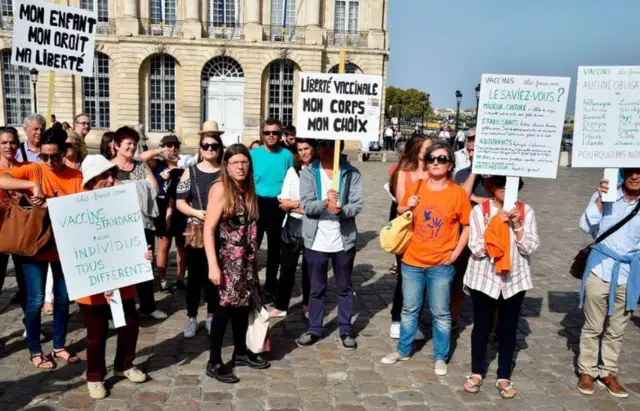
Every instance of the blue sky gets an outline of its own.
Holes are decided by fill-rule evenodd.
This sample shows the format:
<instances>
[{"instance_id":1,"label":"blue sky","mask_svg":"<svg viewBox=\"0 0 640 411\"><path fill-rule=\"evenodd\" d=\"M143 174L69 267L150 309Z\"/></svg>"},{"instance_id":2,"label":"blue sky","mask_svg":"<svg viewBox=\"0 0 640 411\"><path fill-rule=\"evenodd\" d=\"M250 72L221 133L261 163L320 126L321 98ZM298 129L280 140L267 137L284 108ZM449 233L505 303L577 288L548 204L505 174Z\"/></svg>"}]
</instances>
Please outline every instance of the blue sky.
<instances>
[{"instance_id":1,"label":"blue sky","mask_svg":"<svg viewBox=\"0 0 640 411\"><path fill-rule=\"evenodd\" d=\"M482 73L572 76L569 112L573 112L575 93L575 79L578 65L640 65L640 0L616 0L609 2L590 0L438 0L390 0L388 21L391 52L388 81L390 85L403 88L416 88L430 93L434 107L455 107L455 90L460 89L463 94L461 108L475 107L475 89Z\"/></svg>"}]
</instances>

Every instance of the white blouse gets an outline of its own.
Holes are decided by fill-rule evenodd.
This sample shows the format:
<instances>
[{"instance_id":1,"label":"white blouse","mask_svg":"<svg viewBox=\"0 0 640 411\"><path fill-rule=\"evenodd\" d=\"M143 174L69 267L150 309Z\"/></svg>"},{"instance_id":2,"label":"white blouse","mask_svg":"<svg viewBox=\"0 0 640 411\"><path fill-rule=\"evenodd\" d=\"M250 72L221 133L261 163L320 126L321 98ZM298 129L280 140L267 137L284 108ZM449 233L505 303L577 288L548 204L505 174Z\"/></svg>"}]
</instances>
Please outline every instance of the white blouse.
<instances>
[{"instance_id":1,"label":"white blouse","mask_svg":"<svg viewBox=\"0 0 640 411\"><path fill-rule=\"evenodd\" d=\"M286 173L281 192L277 199L282 200L287 200L300 201L300 178L294 167L290 167ZM303 214L293 212L289 212L288 215L298 219L302 219ZM286 223L286 217L285 220ZM284 221L283 224L284 227Z\"/></svg>"}]
</instances>

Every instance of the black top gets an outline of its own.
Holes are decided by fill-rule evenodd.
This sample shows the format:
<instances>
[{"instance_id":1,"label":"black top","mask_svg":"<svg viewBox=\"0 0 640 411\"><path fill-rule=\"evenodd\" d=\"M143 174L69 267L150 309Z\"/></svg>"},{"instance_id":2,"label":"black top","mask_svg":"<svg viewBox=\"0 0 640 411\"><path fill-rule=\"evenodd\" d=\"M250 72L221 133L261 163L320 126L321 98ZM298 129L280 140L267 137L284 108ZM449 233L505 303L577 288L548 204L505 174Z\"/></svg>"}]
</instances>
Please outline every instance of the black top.
<instances>
[{"instance_id":1,"label":"black top","mask_svg":"<svg viewBox=\"0 0 640 411\"><path fill-rule=\"evenodd\" d=\"M206 210L208 202L208 197L209 191L213 183L221 176L219 171L211 173L204 172L198 169L197 166L189 167L190 178L184 182L179 183L176 190L176 195L177 199L187 200L195 210ZM202 202L201 204L198 197L198 193L196 189L196 184L191 183L196 180Z\"/></svg>"},{"instance_id":2,"label":"black top","mask_svg":"<svg viewBox=\"0 0 640 411\"><path fill-rule=\"evenodd\" d=\"M477 175L476 180L475 178L472 194L476 196L486 198L490 198L491 196L484 187L484 177L481 175ZM466 181L471 174L472 170L472 166L464 169L459 170L455 175L454 180L456 184L461 185ZM478 203L472 202L472 205L476 205Z\"/></svg>"}]
</instances>

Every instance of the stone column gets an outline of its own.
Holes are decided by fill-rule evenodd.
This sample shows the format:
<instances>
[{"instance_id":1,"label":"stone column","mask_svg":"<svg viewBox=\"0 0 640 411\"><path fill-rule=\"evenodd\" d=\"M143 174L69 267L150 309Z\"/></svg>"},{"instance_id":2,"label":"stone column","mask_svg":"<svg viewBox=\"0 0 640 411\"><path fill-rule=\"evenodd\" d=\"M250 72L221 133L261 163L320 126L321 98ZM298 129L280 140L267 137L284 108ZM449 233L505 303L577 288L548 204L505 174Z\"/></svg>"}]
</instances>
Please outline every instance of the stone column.
<instances>
[{"instance_id":1,"label":"stone column","mask_svg":"<svg viewBox=\"0 0 640 411\"><path fill-rule=\"evenodd\" d=\"M139 8L138 1L134 0L124 0L123 19L118 19L116 23L117 33L119 35L131 35L135 36L139 34Z\"/></svg>"},{"instance_id":2,"label":"stone column","mask_svg":"<svg viewBox=\"0 0 640 411\"><path fill-rule=\"evenodd\" d=\"M198 39L202 37L202 25L200 19L200 4L199 0L186 0L186 7L185 20L183 28L184 38L190 39L194 38Z\"/></svg>"},{"instance_id":3,"label":"stone column","mask_svg":"<svg viewBox=\"0 0 640 411\"><path fill-rule=\"evenodd\" d=\"M263 42L262 13L262 0L245 0L247 11L246 15L247 19L245 29L245 40L251 42Z\"/></svg>"},{"instance_id":4,"label":"stone column","mask_svg":"<svg viewBox=\"0 0 640 411\"><path fill-rule=\"evenodd\" d=\"M383 28L384 16L384 2L380 0L374 0L370 1L369 12L369 16L368 20L369 24L368 47L378 49L385 49L385 33Z\"/></svg>"},{"instance_id":5,"label":"stone column","mask_svg":"<svg viewBox=\"0 0 640 411\"><path fill-rule=\"evenodd\" d=\"M305 12L306 18L306 31L305 35L307 44L313 44L322 45L324 41L324 30L320 26L321 0L306 0L306 8Z\"/></svg>"}]
</instances>

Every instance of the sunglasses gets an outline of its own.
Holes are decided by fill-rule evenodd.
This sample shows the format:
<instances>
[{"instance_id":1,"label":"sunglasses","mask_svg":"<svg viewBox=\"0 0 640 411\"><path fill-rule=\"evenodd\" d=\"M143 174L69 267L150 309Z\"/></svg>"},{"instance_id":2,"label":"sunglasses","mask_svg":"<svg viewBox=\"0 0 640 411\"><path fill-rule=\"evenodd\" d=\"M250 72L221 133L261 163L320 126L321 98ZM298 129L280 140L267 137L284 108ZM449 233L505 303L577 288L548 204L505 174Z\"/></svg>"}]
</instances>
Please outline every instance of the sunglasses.
<instances>
[{"instance_id":1,"label":"sunglasses","mask_svg":"<svg viewBox=\"0 0 640 411\"><path fill-rule=\"evenodd\" d=\"M263 131L263 135L266 136L282 136L282 132L280 131Z\"/></svg>"},{"instance_id":2,"label":"sunglasses","mask_svg":"<svg viewBox=\"0 0 640 411\"><path fill-rule=\"evenodd\" d=\"M203 143L199 146L205 151L216 151L218 150L220 146L219 144Z\"/></svg>"},{"instance_id":3,"label":"sunglasses","mask_svg":"<svg viewBox=\"0 0 640 411\"><path fill-rule=\"evenodd\" d=\"M435 164L433 163L442 164L448 164L452 161L445 155L436 156L430 155L426 159L428 164Z\"/></svg>"},{"instance_id":4,"label":"sunglasses","mask_svg":"<svg viewBox=\"0 0 640 411\"><path fill-rule=\"evenodd\" d=\"M38 156L43 162L48 162L49 160L54 161L59 161L63 158L61 153L49 154L43 153L39 153Z\"/></svg>"},{"instance_id":5,"label":"sunglasses","mask_svg":"<svg viewBox=\"0 0 640 411\"><path fill-rule=\"evenodd\" d=\"M176 143L167 143L162 146L168 148L173 148L180 149L181 145L182 144Z\"/></svg>"}]
</instances>

